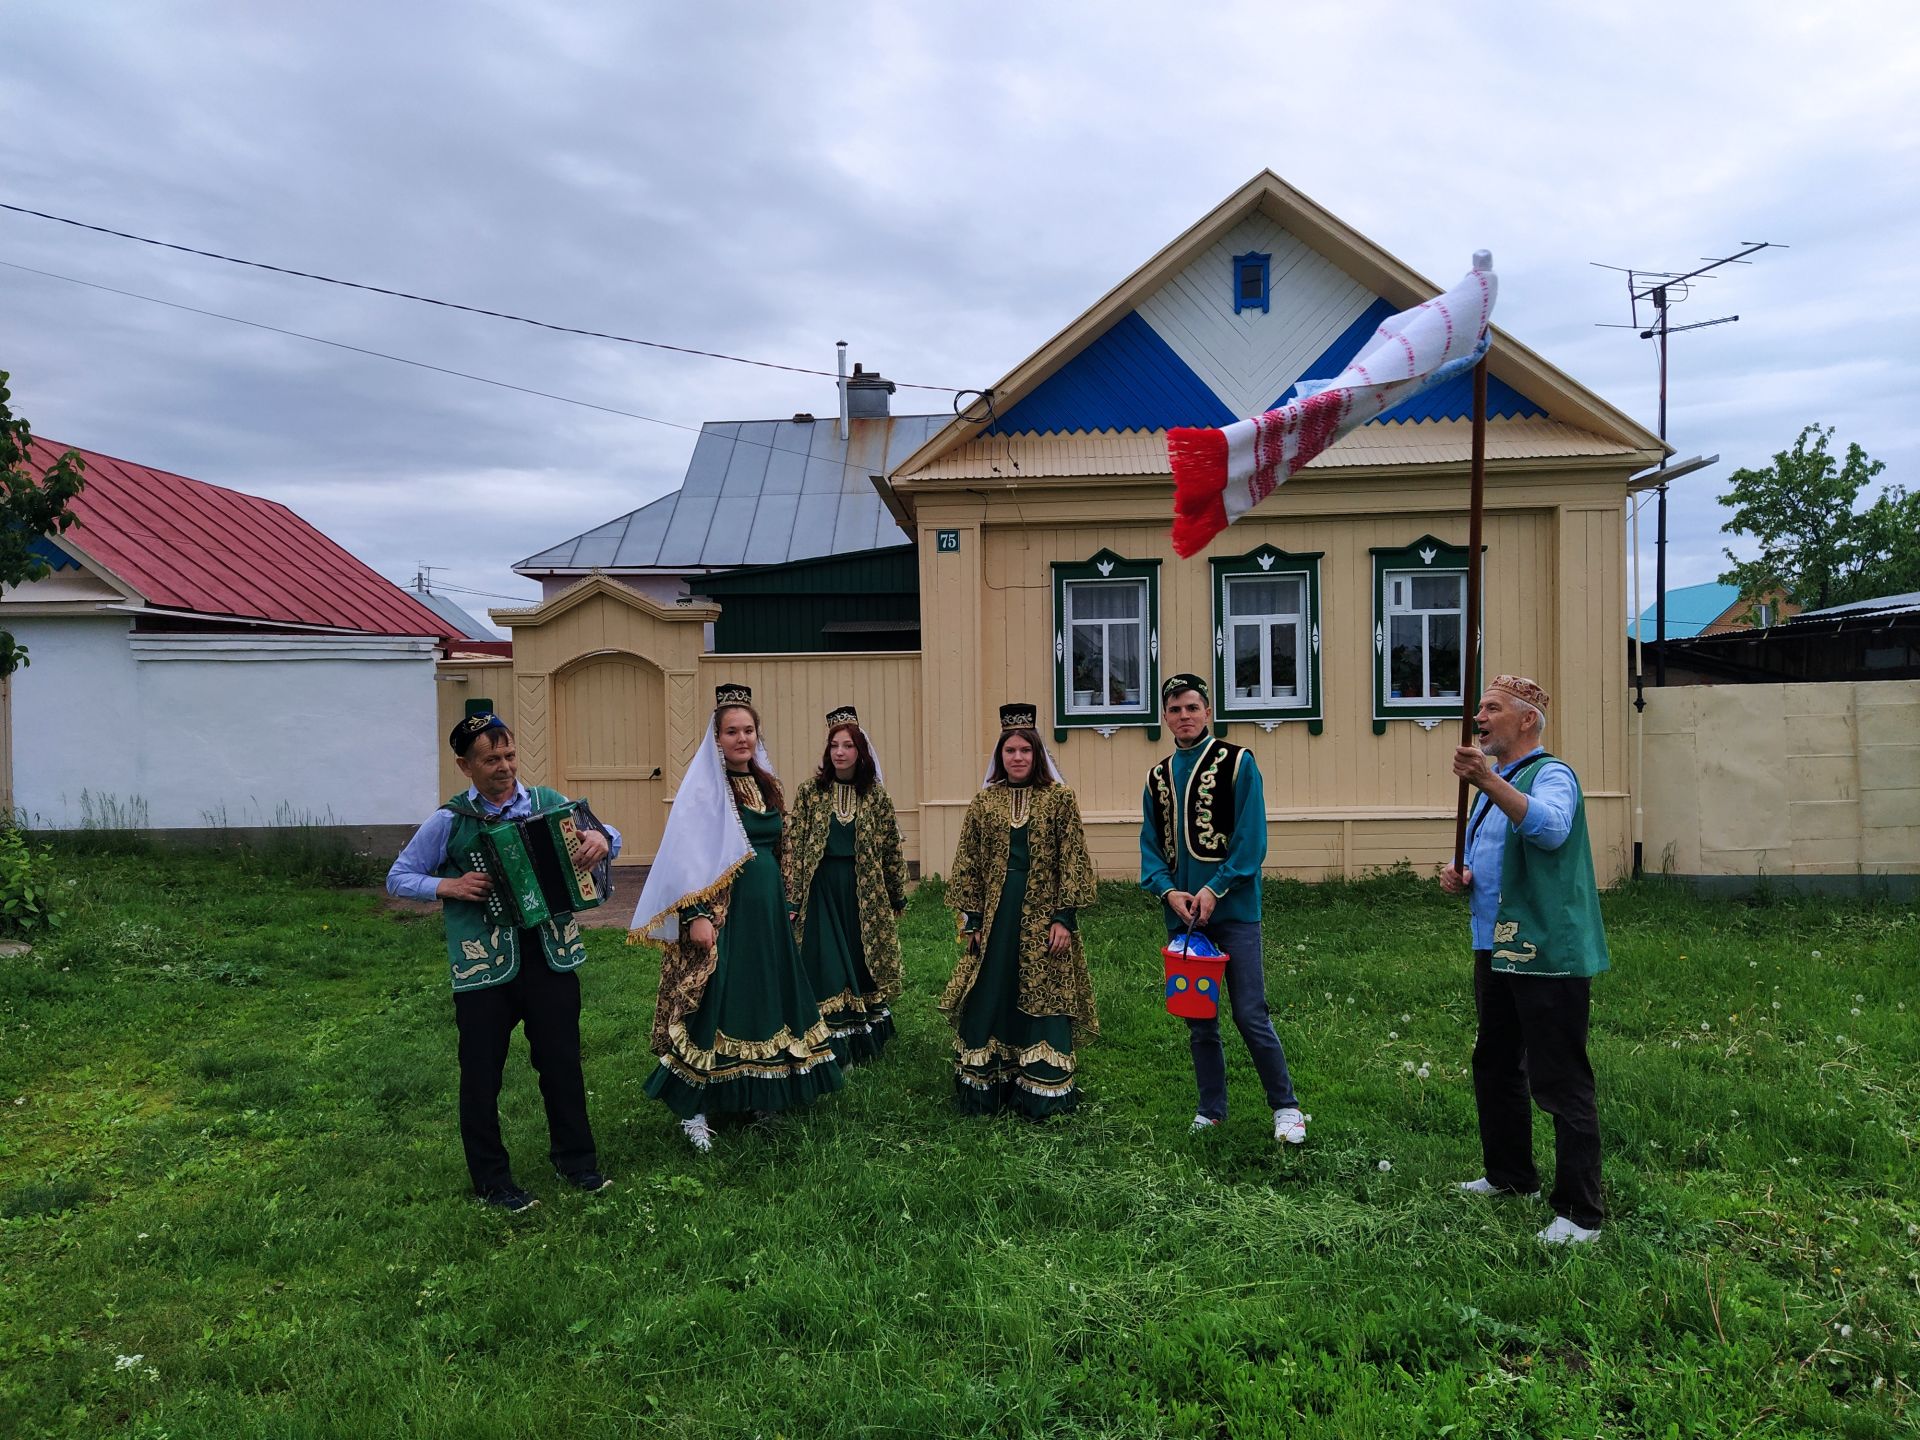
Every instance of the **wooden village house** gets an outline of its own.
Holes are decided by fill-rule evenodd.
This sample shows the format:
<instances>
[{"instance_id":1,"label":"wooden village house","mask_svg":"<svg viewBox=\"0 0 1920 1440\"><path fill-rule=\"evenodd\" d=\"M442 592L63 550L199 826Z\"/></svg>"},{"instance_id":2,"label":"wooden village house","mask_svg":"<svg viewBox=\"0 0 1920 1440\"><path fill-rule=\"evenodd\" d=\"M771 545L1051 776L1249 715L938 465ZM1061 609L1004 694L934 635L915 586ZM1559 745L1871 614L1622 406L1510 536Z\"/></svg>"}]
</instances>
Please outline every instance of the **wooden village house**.
<instances>
[{"instance_id":1,"label":"wooden village house","mask_svg":"<svg viewBox=\"0 0 1920 1440\"><path fill-rule=\"evenodd\" d=\"M750 683L762 703L776 768L792 781L812 772L829 707L853 702L876 738L910 852L925 874L944 871L993 744L1002 700L1037 702L1058 764L1077 792L1102 874L1136 874L1142 777L1170 742L1157 723L1157 680L1180 669L1212 674L1219 728L1255 752L1266 777L1271 872L1315 880L1406 861L1429 868L1450 854L1455 784L1448 765L1462 703L1479 685L1461 674L1471 398L1465 380L1422 394L1343 440L1195 559L1177 560L1169 544L1168 427L1223 423L1274 406L1302 379L1336 374L1385 317L1442 289L1265 171L1179 236L1033 353L963 415L891 415L890 384L862 370L845 387L846 417L706 425L679 492L529 558L515 568L544 585L542 604L492 614L513 635L512 656L442 662L442 725L483 701L510 715L528 774L582 794L627 831L633 857L649 856L719 680ZM1490 363L1483 672L1527 672L1554 694L1546 744L1580 772L1603 884L1627 872L1631 838L1624 576L1626 482L1663 454L1658 438L1497 328Z\"/></svg>"}]
</instances>

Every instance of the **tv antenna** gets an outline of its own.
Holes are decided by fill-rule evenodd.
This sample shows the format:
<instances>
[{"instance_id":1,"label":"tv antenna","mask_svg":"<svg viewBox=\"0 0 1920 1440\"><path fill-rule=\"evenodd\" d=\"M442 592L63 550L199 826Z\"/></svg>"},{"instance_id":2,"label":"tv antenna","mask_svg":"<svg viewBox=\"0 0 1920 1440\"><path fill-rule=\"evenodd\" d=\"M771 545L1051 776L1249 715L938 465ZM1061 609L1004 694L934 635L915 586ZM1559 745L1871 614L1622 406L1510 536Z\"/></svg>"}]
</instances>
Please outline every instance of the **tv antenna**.
<instances>
[{"instance_id":1,"label":"tv antenna","mask_svg":"<svg viewBox=\"0 0 1920 1440\"><path fill-rule=\"evenodd\" d=\"M1655 341L1658 373L1658 436L1666 441L1669 380L1668 345L1670 335L1737 322L1739 314L1680 325L1671 324L1671 307L1691 299L1697 282L1718 278L1712 273L1728 265L1751 265L1749 257L1768 248L1790 248L1778 242L1741 242L1742 248L1728 256L1702 258L1705 263L1687 272L1658 271L1590 263L1625 275L1630 303L1631 325L1601 323L1601 328L1634 329L1640 338ZM1667 484L1663 479L1657 486L1656 559L1656 688L1665 686L1667 501ZM1645 710L1644 675L1641 665L1635 664L1636 710ZM1663 455L1657 468L1664 472L1669 460ZM1639 635L1639 616L1635 616L1635 635Z\"/></svg>"}]
</instances>

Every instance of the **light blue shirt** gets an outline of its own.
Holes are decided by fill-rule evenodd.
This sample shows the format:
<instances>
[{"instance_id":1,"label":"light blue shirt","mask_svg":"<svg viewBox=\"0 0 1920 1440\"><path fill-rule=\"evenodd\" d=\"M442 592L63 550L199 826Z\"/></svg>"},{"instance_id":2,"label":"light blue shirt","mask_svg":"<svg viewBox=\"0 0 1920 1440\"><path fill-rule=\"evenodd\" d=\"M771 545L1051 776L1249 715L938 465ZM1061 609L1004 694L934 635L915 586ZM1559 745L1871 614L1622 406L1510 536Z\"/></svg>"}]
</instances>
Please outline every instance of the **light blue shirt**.
<instances>
[{"instance_id":1,"label":"light blue shirt","mask_svg":"<svg viewBox=\"0 0 1920 1440\"><path fill-rule=\"evenodd\" d=\"M1512 825L1508 817L1482 792L1469 816L1465 861L1473 876L1470 898L1471 944L1475 950L1491 949L1500 896L1505 844ZM1555 850L1568 839L1579 798L1578 784L1571 769L1557 759L1544 766L1533 784L1526 813L1518 828L1523 841L1545 850ZM1543 749L1537 748L1496 772L1507 781Z\"/></svg>"},{"instance_id":2,"label":"light blue shirt","mask_svg":"<svg viewBox=\"0 0 1920 1440\"><path fill-rule=\"evenodd\" d=\"M436 810L412 837L391 866L386 885L388 893L397 898L432 901L438 898L439 870L447 863L447 844L456 816L444 807ZM475 802L487 820L520 819L532 812L531 796L526 786L516 781L515 792L504 805L497 806L483 798L475 787L469 787L467 798ZM608 825L611 858L618 858L622 838L616 828Z\"/></svg>"}]
</instances>

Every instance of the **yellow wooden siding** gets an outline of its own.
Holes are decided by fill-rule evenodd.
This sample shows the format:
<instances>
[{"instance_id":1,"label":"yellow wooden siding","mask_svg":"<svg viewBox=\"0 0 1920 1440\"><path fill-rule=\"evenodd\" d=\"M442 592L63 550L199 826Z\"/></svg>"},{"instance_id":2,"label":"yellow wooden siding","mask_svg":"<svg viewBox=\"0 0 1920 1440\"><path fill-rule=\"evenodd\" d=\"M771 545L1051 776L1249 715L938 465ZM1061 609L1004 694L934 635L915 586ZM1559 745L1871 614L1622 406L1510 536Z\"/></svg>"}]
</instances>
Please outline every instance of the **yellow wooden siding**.
<instances>
[{"instance_id":1,"label":"yellow wooden siding","mask_svg":"<svg viewBox=\"0 0 1920 1440\"><path fill-rule=\"evenodd\" d=\"M1407 487L1389 514L1379 510L1400 485L1322 484L1289 508L1294 489L1270 503L1275 517L1244 521L1214 544L1215 553L1237 555L1265 542L1293 552L1321 551L1323 735L1293 721L1271 732L1236 723L1230 736L1253 751L1265 777L1270 823L1270 870L1310 878L1358 871L1403 857L1437 864L1449 854L1456 785L1449 768L1457 721L1425 731L1412 721L1391 721L1382 735L1373 734L1373 547L1402 547L1424 534L1465 545L1464 486ZM1160 558L1160 673L1212 670L1211 574L1204 557L1181 562L1171 553L1164 507L1142 514L1135 495L1085 493L1069 524L1070 507L1048 487L1008 498L926 493L920 495L927 725L923 857L930 872L949 864L964 806L978 785L1003 700L1032 700L1050 720L1053 705L1052 562L1082 562L1104 547L1128 558ZM1617 878L1627 864L1621 506L1618 476L1606 487L1530 474L1505 480L1486 518L1486 671L1532 674L1555 696L1548 745L1574 765L1592 795L1588 813L1603 880ZM1135 727L1106 738L1078 729L1054 751L1094 830L1114 830L1093 842L1104 874L1126 873L1144 773L1170 743ZM960 553L937 551L926 530L962 527ZM1316 814L1375 811L1323 823Z\"/></svg>"},{"instance_id":2,"label":"yellow wooden siding","mask_svg":"<svg viewBox=\"0 0 1920 1440\"><path fill-rule=\"evenodd\" d=\"M597 815L623 833L623 854L650 855L656 851L664 821L663 793L666 756L663 676L655 666L624 653L595 655L556 675L554 728L557 738L557 788L570 797L588 799Z\"/></svg>"},{"instance_id":3,"label":"yellow wooden siding","mask_svg":"<svg viewBox=\"0 0 1920 1440\"><path fill-rule=\"evenodd\" d=\"M920 781L918 758L921 752L920 654L909 652L864 652L843 654L707 655L700 659L696 685L698 716L690 735L695 740L710 717L714 687L725 682L749 685L763 721L770 759L789 793L816 773L825 745L825 714L842 704L853 704L880 757L888 793L896 806L907 859L920 860Z\"/></svg>"},{"instance_id":4,"label":"yellow wooden siding","mask_svg":"<svg viewBox=\"0 0 1920 1440\"><path fill-rule=\"evenodd\" d=\"M663 830L668 789L683 767L687 747L674 721L690 711L695 666L704 644L704 624L717 613L709 606L665 607L603 576L593 576L538 607L492 611L494 620L512 630L511 693L522 780L585 796L605 819L623 829L623 862L650 863Z\"/></svg>"},{"instance_id":5,"label":"yellow wooden siding","mask_svg":"<svg viewBox=\"0 0 1920 1440\"><path fill-rule=\"evenodd\" d=\"M471 698L487 698L510 727L515 727L512 661L503 658L488 661L442 660L436 670L438 780L440 797L445 798L466 790L469 782L460 772L446 738L465 713L465 703Z\"/></svg>"}]
</instances>

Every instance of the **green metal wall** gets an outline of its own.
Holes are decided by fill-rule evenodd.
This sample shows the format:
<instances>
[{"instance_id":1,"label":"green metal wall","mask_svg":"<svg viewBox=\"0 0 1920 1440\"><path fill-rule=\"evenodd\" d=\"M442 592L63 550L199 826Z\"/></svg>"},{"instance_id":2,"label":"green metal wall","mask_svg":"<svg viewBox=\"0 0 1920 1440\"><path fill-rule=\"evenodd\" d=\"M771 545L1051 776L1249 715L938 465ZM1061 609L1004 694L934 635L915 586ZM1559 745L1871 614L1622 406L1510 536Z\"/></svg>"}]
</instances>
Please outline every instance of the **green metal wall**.
<instances>
[{"instance_id":1,"label":"green metal wall","mask_svg":"<svg viewBox=\"0 0 1920 1440\"><path fill-rule=\"evenodd\" d=\"M917 556L911 545L732 572L696 582L697 590L720 604L721 614L715 625L714 651L727 654L918 649L919 597ZM893 628L871 631L828 628L887 621Z\"/></svg>"}]
</instances>

